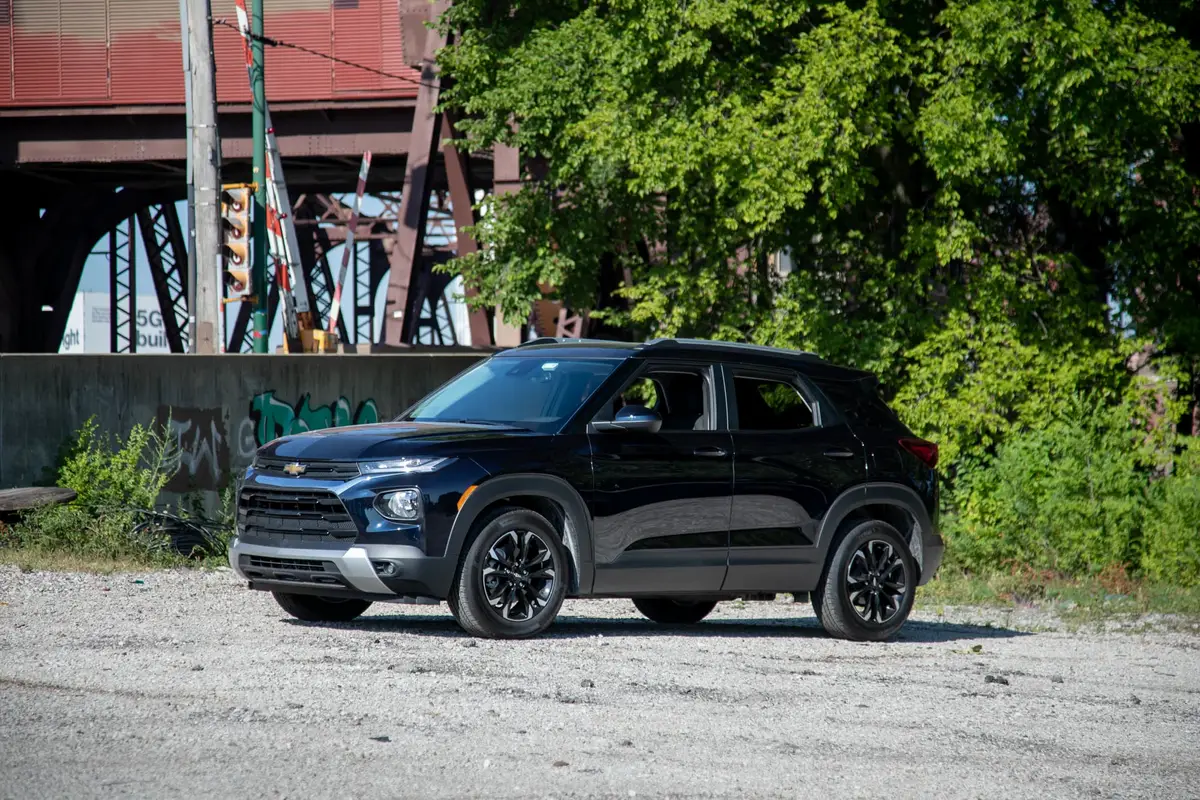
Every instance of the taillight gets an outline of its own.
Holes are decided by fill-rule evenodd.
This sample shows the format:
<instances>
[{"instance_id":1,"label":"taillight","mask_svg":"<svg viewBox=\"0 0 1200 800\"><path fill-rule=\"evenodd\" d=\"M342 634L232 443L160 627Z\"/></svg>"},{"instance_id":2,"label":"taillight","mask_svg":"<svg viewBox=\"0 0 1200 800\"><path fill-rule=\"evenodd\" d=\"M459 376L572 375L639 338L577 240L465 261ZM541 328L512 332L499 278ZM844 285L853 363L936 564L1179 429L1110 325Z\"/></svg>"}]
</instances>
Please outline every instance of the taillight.
<instances>
[{"instance_id":1,"label":"taillight","mask_svg":"<svg viewBox=\"0 0 1200 800\"><path fill-rule=\"evenodd\" d=\"M898 442L901 447L915 456L923 463L932 469L936 467L938 460L938 444L921 439L911 438L903 438Z\"/></svg>"}]
</instances>

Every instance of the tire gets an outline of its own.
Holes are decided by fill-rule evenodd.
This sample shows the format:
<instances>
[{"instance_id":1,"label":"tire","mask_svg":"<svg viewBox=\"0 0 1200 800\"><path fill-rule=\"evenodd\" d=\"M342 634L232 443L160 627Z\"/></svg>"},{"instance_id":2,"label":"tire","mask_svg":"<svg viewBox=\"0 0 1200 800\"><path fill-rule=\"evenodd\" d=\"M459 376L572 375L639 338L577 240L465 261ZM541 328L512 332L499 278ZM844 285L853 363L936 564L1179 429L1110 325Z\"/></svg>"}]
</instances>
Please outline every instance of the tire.
<instances>
[{"instance_id":1,"label":"tire","mask_svg":"<svg viewBox=\"0 0 1200 800\"><path fill-rule=\"evenodd\" d=\"M818 619L828 634L836 638L858 641L883 641L894 635L905 622L912 608L918 577L916 563L907 545L894 527L881 521L867 520L853 527L836 543L818 587L810 595Z\"/></svg>"},{"instance_id":2,"label":"tire","mask_svg":"<svg viewBox=\"0 0 1200 800\"><path fill-rule=\"evenodd\" d=\"M302 621L315 622L341 622L350 621L358 617L372 605L371 601L352 598L336 598L273 592L274 599L288 614Z\"/></svg>"},{"instance_id":3,"label":"tire","mask_svg":"<svg viewBox=\"0 0 1200 800\"><path fill-rule=\"evenodd\" d=\"M655 622L665 624L694 624L699 622L709 615L716 606L716 602L708 601L695 601L677 600L666 598L639 598L633 600L635 607L646 617Z\"/></svg>"},{"instance_id":4,"label":"tire","mask_svg":"<svg viewBox=\"0 0 1200 800\"><path fill-rule=\"evenodd\" d=\"M531 637L541 633L552 624L564 600L570 569L567 554L554 527L540 514L524 508L509 508L502 511L486 522L468 548L461 562L448 599L450 608L460 626L470 635L486 638L510 639Z\"/></svg>"}]
</instances>

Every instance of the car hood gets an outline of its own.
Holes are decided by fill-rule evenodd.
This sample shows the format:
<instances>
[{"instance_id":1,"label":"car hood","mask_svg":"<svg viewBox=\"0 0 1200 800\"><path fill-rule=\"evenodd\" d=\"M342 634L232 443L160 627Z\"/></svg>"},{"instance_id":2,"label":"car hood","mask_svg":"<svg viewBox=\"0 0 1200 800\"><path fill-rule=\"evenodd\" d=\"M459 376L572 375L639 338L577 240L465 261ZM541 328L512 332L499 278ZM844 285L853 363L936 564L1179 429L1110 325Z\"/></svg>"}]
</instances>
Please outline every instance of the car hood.
<instances>
[{"instance_id":1,"label":"car hood","mask_svg":"<svg viewBox=\"0 0 1200 800\"><path fill-rule=\"evenodd\" d=\"M415 422L391 422L323 429L279 438L263 446L258 452L259 456L303 460L355 461L382 459L406 455L451 455L468 454L473 450L484 448L491 449L508 440L540 436L528 430L471 424Z\"/></svg>"}]
</instances>

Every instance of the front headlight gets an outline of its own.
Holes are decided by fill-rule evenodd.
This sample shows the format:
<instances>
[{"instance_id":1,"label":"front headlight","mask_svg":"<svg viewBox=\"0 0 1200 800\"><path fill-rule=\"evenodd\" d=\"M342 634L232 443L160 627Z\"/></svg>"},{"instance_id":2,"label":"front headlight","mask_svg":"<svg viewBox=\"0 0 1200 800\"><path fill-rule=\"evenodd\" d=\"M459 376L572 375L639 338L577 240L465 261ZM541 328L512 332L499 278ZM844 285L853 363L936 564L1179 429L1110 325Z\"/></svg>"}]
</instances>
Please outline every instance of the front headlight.
<instances>
[{"instance_id":1,"label":"front headlight","mask_svg":"<svg viewBox=\"0 0 1200 800\"><path fill-rule=\"evenodd\" d=\"M419 490L411 488L382 493L377 496L374 504L379 513L389 519L399 521L415 521L421 517L421 496Z\"/></svg>"},{"instance_id":2,"label":"front headlight","mask_svg":"<svg viewBox=\"0 0 1200 800\"><path fill-rule=\"evenodd\" d=\"M369 462L361 462L359 465L361 473L365 475L375 474L416 473L426 473L435 471L451 461L451 458L437 457L403 457L399 458Z\"/></svg>"}]
</instances>

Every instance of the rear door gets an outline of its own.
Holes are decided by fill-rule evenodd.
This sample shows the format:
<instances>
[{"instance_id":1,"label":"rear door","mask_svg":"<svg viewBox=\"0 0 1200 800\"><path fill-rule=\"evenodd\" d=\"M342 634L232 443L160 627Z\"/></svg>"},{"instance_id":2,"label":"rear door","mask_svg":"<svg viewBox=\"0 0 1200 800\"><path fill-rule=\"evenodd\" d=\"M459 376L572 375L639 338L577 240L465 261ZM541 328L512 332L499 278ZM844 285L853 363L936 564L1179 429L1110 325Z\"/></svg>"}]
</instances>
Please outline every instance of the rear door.
<instances>
[{"instance_id":1,"label":"rear door","mask_svg":"<svg viewBox=\"0 0 1200 800\"><path fill-rule=\"evenodd\" d=\"M823 415L817 396L796 371L726 364L722 370L727 395L734 454L734 494L731 512L729 566L723 589L729 591L790 591L818 580L823 563L815 547L818 525L834 499L846 488L866 479L865 449L846 424L828 409Z\"/></svg>"},{"instance_id":2,"label":"rear door","mask_svg":"<svg viewBox=\"0 0 1200 800\"><path fill-rule=\"evenodd\" d=\"M589 433L594 479L591 501L596 572L594 594L681 594L719 591L725 577L733 483L732 446L725 418L725 404L714 367L704 363L649 362L626 383L596 419L609 419L624 402L651 406L664 420L659 433L615 431Z\"/></svg>"}]
</instances>

